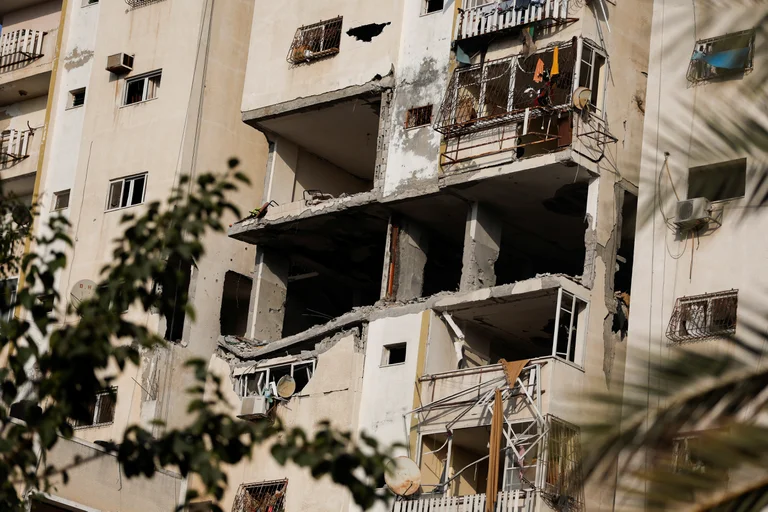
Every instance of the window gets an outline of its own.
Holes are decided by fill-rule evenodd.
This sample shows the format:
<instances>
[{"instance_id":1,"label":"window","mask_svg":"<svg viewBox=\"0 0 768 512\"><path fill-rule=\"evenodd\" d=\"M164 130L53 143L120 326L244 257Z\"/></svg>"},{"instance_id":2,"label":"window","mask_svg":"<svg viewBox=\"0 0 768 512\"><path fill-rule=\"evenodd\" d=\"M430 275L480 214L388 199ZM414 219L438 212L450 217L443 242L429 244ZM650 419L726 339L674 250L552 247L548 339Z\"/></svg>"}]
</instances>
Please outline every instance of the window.
<instances>
[{"instance_id":1,"label":"window","mask_svg":"<svg viewBox=\"0 0 768 512\"><path fill-rule=\"evenodd\" d=\"M225 275L220 313L220 334L224 335L245 336L247 328L252 282L250 278L232 271L227 271Z\"/></svg>"},{"instance_id":2,"label":"window","mask_svg":"<svg viewBox=\"0 0 768 512\"><path fill-rule=\"evenodd\" d=\"M339 50L341 38L342 17L338 17L331 20L322 21L312 25L303 26L298 29L296 33L287 58L288 62L296 64L308 62L329 56L337 54Z\"/></svg>"},{"instance_id":3,"label":"window","mask_svg":"<svg viewBox=\"0 0 768 512\"><path fill-rule=\"evenodd\" d=\"M439 12L443 10L444 4L444 0L426 0L425 5L425 13L427 14L435 12ZM482 2L485 3L485 1Z\"/></svg>"},{"instance_id":4,"label":"window","mask_svg":"<svg viewBox=\"0 0 768 512\"><path fill-rule=\"evenodd\" d=\"M263 368L259 368L254 371L240 375L236 384L236 390L241 397L261 395L269 391L273 384L277 384L282 377L288 375L292 377L296 384L294 394L301 392L315 373L316 360L308 360L306 361L300 361L288 364L279 365ZM274 388L270 391L274 394Z\"/></svg>"},{"instance_id":5,"label":"window","mask_svg":"<svg viewBox=\"0 0 768 512\"><path fill-rule=\"evenodd\" d=\"M125 0L126 4L128 4L131 9L136 9L150 5L156 3L158 3L165 0Z\"/></svg>"},{"instance_id":6,"label":"window","mask_svg":"<svg viewBox=\"0 0 768 512\"><path fill-rule=\"evenodd\" d=\"M85 422L75 422L74 427L81 428L110 424L114 421L116 401L117 387L113 388L97 393L96 397L90 402L89 409L92 413L90 421Z\"/></svg>"},{"instance_id":7,"label":"window","mask_svg":"<svg viewBox=\"0 0 768 512\"><path fill-rule=\"evenodd\" d=\"M67 109L76 108L84 105L85 100L86 88L79 88L81 89L76 89L69 92L68 104Z\"/></svg>"},{"instance_id":8,"label":"window","mask_svg":"<svg viewBox=\"0 0 768 512\"><path fill-rule=\"evenodd\" d=\"M53 207L51 211L60 211L68 208L69 204L70 196L70 189L65 190L54 193Z\"/></svg>"},{"instance_id":9,"label":"window","mask_svg":"<svg viewBox=\"0 0 768 512\"><path fill-rule=\"evenodd\" d=\"M15 303L18 284L18 278L12 278L10 279L0 280L0 320L6 322L10 321L13 317L13 309L12 305Z\"/></svg>"},{"instance_id":10,"label":"window","mask_svg":"<svg viewBox=\"0 0 768 512\"><path fill-rule=\"evenodd\" d=\"M384 346L381 365L386 366L404 363L406 360L406 353L407 343L400 343L396 344Z\"/></svg>"},{"instance_id":11,"label":"window","mask_svg":"<svg viewBox=\"0 0 768 512\"><path fill-rule=\"evenodd\" d=\"M682 342L700 340L722 336L729 336L735 333L737 321L738 290L678 298L666 334L669 339L674 342Z\"/></svg>"},{"instance_id":12,"label":"window","mask_svg":"<svg viewBox=\"0 0 768 512\"><path fill-rule=\"evenodd\" d=\"M755 33L754 29L709 39L701 40L696 43L688 70L687 77L690 82L694 83L747 72L752 69L753 63Z\"/></svg>"},{"instance_id":13,"label":"window","mask_svg":"<svg viewBox=\"0 0 768 512\"><path fill-rule=\"evenodd\" d=\"M747 158L697 167L689 169L688 188L688 198L704 197L713 202L745 197Z\"/></svg>"},{"instance_id":14,"label":"window","mask_svg":"<svg viewBox=\"0 0 768 512\"><path fill-rule=\"evenodd\" d=\"M428 125L431 124L433 105L428 105L426 106L410 108L407 112L405 125L406 129L411 128Z\"/></svg>"},{"instance_id":15,"label":"window","mask_svg":"<svg viewBox=\"0 0 768 512\"><path fill-rule=\"evenodd\" d=\"M583 488L580 467L581 462L580 435L577 427L551 415L548 415L549 428L547 441L545 481L542 491L545 501L554 499L561 503L567 502L569 510L583 510L584 501Z\"/></svg>"},{"instance_id":16,"label":"window","mask_svg":"<svg viewBox=\"0 0 768 512\"><path fill-rule=\"evenodd\" d=\"M157 71L143 76L129 79L126 80L124 101L124 105L128 105L155 99L159 92L161 80L161 72Z\"/></svg>"},{"instance_id":17,"label":"window","mask_svg":"<svg viewBox=\"0 0 768 512\"><path fill-rule=\"evenodd\" d=\"M590 105L589 109L593 112L602 112L603 108L603 86L604 82L605 58L602 54L588 44L584 43L582 49L582 57L579 74L579 86L587 88L591 90Z\"/></svg>"},{"instance_id":18,"label":"window","mask_svg":"<svg viewBox=\"0 0 768 512\"><path fill-rule=\"evenodd\" d=\"M124 178L110 182L109 193L106 211L129 207L140 204L144 202L147 173Z\"/></svg>"},{"instance_id":19,"label":"window","mask_svg":"<svg viewBox=\"0 0 768 512\"><path fill-rule=\"evenodd\" d=\"M82 0L82 7L85 7L90 5L94 5L99 3L99 0Z\"/></svg>"},{"instance_id":20,"label":"window","mask_svg":"<svg viewBox=\"0 0 768 512\"><path fill-rule=\"evenodd\" d=\"M285 496L287 488L287 480L278 480L248 484L241 484L236 495L233 507L231 512L249 512L256 511L285 512Z\"/></svg>"}]
</instances>

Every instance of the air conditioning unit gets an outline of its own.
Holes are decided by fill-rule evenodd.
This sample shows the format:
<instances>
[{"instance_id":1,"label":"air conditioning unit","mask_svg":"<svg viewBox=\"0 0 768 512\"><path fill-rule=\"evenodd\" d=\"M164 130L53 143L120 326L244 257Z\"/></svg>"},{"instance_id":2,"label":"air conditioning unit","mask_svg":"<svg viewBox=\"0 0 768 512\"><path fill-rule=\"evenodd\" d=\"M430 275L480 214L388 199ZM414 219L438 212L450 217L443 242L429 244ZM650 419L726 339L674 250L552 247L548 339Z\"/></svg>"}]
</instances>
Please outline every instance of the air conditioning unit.
<instances>
[{"instance_id":1,"label":"air conditioning unit","mask_svg":"<svg viewBox=\"0 0 768 512\"><path fill-rule=\"evenodd\" d=\"M106 69L111 72L117 74L125 74L133 70L134 57L125 53L120 53L109 56Z\"/></svg>"},{"instance_id":2,"label":"air conditioning unit","mask_svg":"<svg viewBox=\"0 0 768 512\"><path fill-rule=\"evenodd\" d=\"M692 228L707 222L711 220L710 209L710 201L706 198L700 197L677 202L677 206L675 224L681 228Z\"/></svg>"},{"instance_id":3,"label":"air conditioning unit","mask_svg":"<svg viewBox=\"0 0 768 512\"><path fill-rule=\"evenodd\" d=\"M267 415L268 407L267 399L262 396L250 396L242 399L240 413L237 418L246 419L251 419L260 417L264 417Z\"/></svg>"}]
</instances>

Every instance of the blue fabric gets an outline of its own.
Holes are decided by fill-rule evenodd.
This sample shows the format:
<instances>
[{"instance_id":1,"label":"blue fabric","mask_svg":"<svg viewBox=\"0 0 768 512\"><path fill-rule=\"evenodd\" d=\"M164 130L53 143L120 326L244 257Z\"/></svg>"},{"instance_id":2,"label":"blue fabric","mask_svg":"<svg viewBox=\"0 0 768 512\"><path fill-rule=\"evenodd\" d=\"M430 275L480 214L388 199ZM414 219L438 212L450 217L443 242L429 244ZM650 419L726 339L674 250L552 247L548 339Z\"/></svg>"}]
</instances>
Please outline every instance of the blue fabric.
<instances>
[{"instance_id":1,"label":"blue fabric","mask_svg":"<svg viewBox=\"0 0 768 512\"><path fill-rule=\"evenodd\" d=\"M456 45L456 60L461 64L467 65L471 64L471 60L468 54L464 51L460 45Z\"/></svg>"},{"instance_id":2,"label":"blue fabric","mask_svg":"<svg viewBox=\"0 0 768 512\"><path fill-rule=\"evenodd\" d=\"M741 49L730 50L709 54L705 54L701 52L695 51L691 60L702 60L713 67L725 69L741 69L745 67L749 54L750 48L739 48Z\"/></svg>"}]
</instances>

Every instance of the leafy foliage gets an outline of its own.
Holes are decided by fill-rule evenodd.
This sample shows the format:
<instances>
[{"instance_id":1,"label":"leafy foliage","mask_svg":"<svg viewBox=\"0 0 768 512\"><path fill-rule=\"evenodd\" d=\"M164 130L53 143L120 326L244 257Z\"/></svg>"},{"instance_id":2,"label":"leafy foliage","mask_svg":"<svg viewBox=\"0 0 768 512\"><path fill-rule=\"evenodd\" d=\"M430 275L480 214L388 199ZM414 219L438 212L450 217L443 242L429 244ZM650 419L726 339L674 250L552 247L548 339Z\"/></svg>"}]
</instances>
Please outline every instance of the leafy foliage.
<instances>
[{"instance_id":1,"label":"leafy foliage","mask_svg":"<svg viewBox=\"0 0 768 512\"><path fill-rule=\"evenodd\" d=\"M61 440L73 437L72 422L87 421L92 415L92 398L115 379L106 369L139 364L141 351L167 343L144 325L131 321L122 313L130 309L170 315L181 299L188 318L195 318L186 296L163 292L177 289L186 278L177 265L198 262L206 251L201 242L206 231L224 232L223 215L240 213L226 196L247 178L235 170L238 161L230 160L230 171L223 175L203 174L192 184L185 177L166 203L148 203L140 216L123 215L124 234L116 240L111 262L101 269L101 279L93 296L76 305L65 303L56 286L56 275L67 266L66 248L73 245L67 234L69 223L62 217L55 217L31 239L31 217L22 219L27 224L5 222L0 230L0 270L5 275L23 274L23 281L14 300L11 293L0 293L0 311L16 310L17 316L0 324L0 347L7 360L0 372L1 403L0 408L0 510L25 510L20 488L48 491L55 476L67 480L69 471L85 461L77 460L62 468L48 464L46 454ZM176 468L183 476L197 474L209 498L220 501L228 484L223 467L250 457L255 446L272 440L272 454L281 465L289 461L310 469L314 477L328 476L349 489L356 502L367 509L380 497L368 482L381 476L387 457L371 438L362 437L362 448L354 443L350 434L338 432L323 423L313 437L298 429L288 430L278 422L244 422L220 412L224 397L218 377L208 374L205 360L189 360L186 365L196 378L189 391L188 424L183 428L165 430L158 438L140 426L128 426L121 441L103 444L106 453L115 455L127 477L152 476L160 468ZM11 198L1 198L0 213L18 213L23 205ZM9 417L12 403L25 421ZM22 258L18 257L27 243L34 247ZM40 445L39 461L34 447Z\"/></svg>"}]
</instances>

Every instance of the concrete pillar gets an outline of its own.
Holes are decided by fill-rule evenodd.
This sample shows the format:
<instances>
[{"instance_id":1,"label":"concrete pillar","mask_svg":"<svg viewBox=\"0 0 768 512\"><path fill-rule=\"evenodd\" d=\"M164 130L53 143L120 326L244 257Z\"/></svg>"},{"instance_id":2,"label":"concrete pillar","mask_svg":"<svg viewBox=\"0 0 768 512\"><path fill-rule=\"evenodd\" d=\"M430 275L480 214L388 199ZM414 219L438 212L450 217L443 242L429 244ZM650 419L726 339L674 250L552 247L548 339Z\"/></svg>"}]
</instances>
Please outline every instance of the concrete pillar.
<instances>
[{"instance_id":1,"label":"concrete pillar","mask_svg":"<svg viewBox=\"0 0 768 512\"><path fill-rule=\"evenodd\" d=\"M427 235L423 229L413 222L406 221L401 223L399 230L396 265L395 298L399 301L408 301L422 296L424 280L424 269L427 261L428 245Z\"/></svg>"},{"instance_id":2,"label":"concrete pillar","mask_svg":"<svg viewBox=\"0 0 768 512\"><path fill-rule=\"evenodd\" d=\"M247 337L264 341L275 341L282 338L283 322L285 314L289 266L289 262L287 258L257 247L256 265L254 276L248 321L250 327Z\"/></svg>"},{"instance_id":3,"label":"concrete pillar","mask_svg":"<svg viewBox=\"0 0 768 512\"><path fill-rule=\"evenodd\" d=\"M496 282L495 264L499 256L502 231L502 224L495 214L482 204L476 202L471 205L466 222L464 244L462 272L460 286L460 291L470 291L495 286Z\"/></svg>"}]
</instances>

